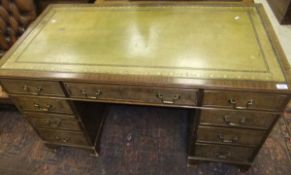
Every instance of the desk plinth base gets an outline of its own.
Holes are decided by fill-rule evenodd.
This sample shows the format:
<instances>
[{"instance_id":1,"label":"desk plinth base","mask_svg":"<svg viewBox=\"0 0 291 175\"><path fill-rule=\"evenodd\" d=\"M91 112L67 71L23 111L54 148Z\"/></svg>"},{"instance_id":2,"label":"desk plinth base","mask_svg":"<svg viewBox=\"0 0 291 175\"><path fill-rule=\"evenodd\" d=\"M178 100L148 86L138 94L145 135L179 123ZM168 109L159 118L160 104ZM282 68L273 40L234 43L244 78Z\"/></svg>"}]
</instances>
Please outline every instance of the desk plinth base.
<instances>
[{"instance_id":1,"label":"desk plinth base","mask_svg":"<svg viewBox=\"0 0 291 175\"><path fill-rule=\"evenodd\" d=\"M238 167L239 167L240 171L243 172L248 171L252 164L253 163L245 162L234 162L230 161L216 160L212 159L200 158L196 157L188 156L187 161L187 167L190 167L198 164L205 163L215 162L220 163L224 163L234 165Z\"/></svg>"}]
</instances>

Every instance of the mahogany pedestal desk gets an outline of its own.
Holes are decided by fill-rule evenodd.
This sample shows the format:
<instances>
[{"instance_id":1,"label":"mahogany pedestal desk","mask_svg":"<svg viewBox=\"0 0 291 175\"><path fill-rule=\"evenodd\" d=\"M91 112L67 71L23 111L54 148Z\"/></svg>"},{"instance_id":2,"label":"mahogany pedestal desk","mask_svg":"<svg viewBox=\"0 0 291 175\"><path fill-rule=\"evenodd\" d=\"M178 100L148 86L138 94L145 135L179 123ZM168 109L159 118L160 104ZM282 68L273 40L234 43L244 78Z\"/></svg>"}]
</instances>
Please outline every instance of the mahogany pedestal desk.
<instances>
[{"instance_id":1,"label":"mahogany pedestal desk","mask_svg":"<svg viewBox=\"0 0 291 175\"><path fill-rule=\"evenodd\" d=\"M14 103L48 146L63 145L86 149L98 155L100 138L108 107L111 103L122 104L182 108L189 113L189 124L188 153L189 166L198 161L216 161L246 166L251 165L254 159L289 100L290 68L261 5L243 5L227 3L212 4L208 3L163 3L155 4L147 3L142 5L101 5L97 6L83 5L78 6L62 5L51 6L41 15L1 61L0 75L1 83Z\"/></svg>"}]
</instances>

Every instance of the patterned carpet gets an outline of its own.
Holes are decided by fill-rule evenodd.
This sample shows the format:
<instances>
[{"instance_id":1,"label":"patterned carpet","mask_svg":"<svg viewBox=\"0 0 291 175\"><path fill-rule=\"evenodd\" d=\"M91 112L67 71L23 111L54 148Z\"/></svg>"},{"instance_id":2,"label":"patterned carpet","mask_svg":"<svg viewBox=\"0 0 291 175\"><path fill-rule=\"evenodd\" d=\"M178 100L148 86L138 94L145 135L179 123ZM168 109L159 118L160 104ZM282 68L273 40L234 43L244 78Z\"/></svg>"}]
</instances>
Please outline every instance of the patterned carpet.
<instances>
[{"instance_id":1,"label":"patterned carpet","mask_svg":"<svg viewBox=\"0 0 291 175\"><path fill-rule=\"evenodd\" d=\"M291 171L291 140L290 136L291 122L291 115L287 114L283 117L279 121L264 145L256 159L254 165L246 172L240 172L237 167L229 165L217 163L202 163L189 168L186 164L186 139L187 121L186 112L182 110L167 109L146 107L118 106L113 106L104 126L104 130L101 141L101 157L98 158L90 156L88 152L72 148L62 147L55 152L45 147L31 127L16 110L10 109L3 106L0 110L0 174L3 175L132 175L201 175L205 174L210 175L245 175L289 175Z\"/></svg>"}]
</instances>

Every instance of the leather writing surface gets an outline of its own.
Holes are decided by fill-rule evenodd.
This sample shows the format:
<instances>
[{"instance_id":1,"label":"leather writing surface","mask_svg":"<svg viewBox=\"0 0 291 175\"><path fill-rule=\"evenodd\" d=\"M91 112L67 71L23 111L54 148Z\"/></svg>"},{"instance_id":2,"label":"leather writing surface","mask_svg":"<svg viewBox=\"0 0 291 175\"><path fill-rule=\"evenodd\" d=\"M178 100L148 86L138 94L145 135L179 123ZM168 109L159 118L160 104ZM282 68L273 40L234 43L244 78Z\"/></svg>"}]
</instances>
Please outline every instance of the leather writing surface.
<instances>
[{"instance_id":1,"label":"leather writing surface","mask_svg":"<svg viewBox=\"0 0 291 175\"><path fill-rule=\"evenodd\" d=\"M6 63L2 65L2 69L10 69L33 70L62 72L126 74L137 75L157 75L175 77L211 79L237 79L281 82L285 80L278 61L258 13L255 7L192 5L194 6L167 6L145 7L128 6L116 7L81 7L57 6L51 9L40 22L14 51Z\"/></svg>"}]
</instances>

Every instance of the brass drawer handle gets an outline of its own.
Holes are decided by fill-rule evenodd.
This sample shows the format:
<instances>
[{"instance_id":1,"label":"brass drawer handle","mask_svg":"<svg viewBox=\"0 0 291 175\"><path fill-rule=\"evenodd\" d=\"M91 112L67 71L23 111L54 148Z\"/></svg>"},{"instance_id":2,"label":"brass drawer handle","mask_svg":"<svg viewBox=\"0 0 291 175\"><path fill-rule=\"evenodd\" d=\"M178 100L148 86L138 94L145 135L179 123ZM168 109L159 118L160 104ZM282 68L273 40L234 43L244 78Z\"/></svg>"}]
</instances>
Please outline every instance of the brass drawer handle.
<instances>
[{"instance_id":1,"label":"brass drawer handle","mask_svg":"<svg viewBox=\"0 0 291 175\"><path fill-rule=\"evenodd\" d=\"M237 123L231 122L230 116L225 115L223 118L224 121L227 125L232 126L239 126L246 123L246 118L244 117L241 118L239 122L240 123Z\"/></svg>"},{"instance_id":2,"label":"brass drawer handle","mask_svg":"<svg viewBox=\"0 0 291 175\"><path fill-rule=\"evenodd\" d=\"M95 93L95 96L89 96L87 93L86 89L81 89L81 93L84 98L92 99L96 99L102 94L101 90L97 90Z\"/></svg>"},{"instance_id":3,"label":"brass drawer handle","mask_svg":"<svg viewBox=\"0 0 291 175\"><path fill-rule=\"evenodd\" d=\"M228 103L232 105L234 109L247 109L251 106L255 104L255 100L252 99L248 100L245 107L243 106L237 106L237 100L233 98L230 98L228 101Z\"/></svg>"},{"instance_id":4,"label":"brass drawer handle","mask_svg":"<svg viewBox=\"0 0 291 175\"><path fill-rule=\"evenodd\" d=\"M56 136L55 139L59 142L67 143L72 139L69 137L62 137Z\"/></svg>"},{"instance_id":5,"label":"brass drawer handle","mask_svg":"<svg viewBox=\"0 0 291 175\"><path fill-rule=\"evenodd\" d=\"M227 158L231 157L231 152L227 151L223 152L219 152L215 153L216 158L226 160L224 159L229 159Z\"/></svg>"},{"instance_id":6,"label":"brass drawer handle","mask_svg":"<svg viewBox=\"0 0 291 175\"><path fill-rule=\"evenodd\" d=\"M177 99L178 101L181 97L182 96L178 95L177 94L172 97L173 98L167 97L163 97L165 96L159 93L155 96L160 99L162 103L167 104L174 104Z\"/></svg>"},{"instance_id":7,"label":"brass drawer handle","mask_svg":"<svg viewBox=\"0 0 291 175\"><path fill-rule=\"evenodd\" d=\"M239 137L238 136L234 136L234 137L230 139L226 139L224 135L220 133L220 134L217 135L217 136L222 143L238 143L239 141Z\"/></svg>"},{"instance_id":8,"label":"brass drawer handle","mask_svg":"<svg viewBox=\"0 0 291 175\"><path fill-rule=\"evenodd\" d=\"M46 120L46 124L51 128L58 128L61 124L61 120Z\"/></svg>"},{"instance_id":9,"label":"brass drawer handle","mask_svg":"<svg viewBox=\"0 0 291 175\"><path fill-rule=\"evenodd\" d=\"M48 105L44 106L44 107L36 103L34 105L34 109L38 111L47 112L49 112L52 107L52 105Z\"/></svg>"},{"instance_id":10,"label":"brass drawer handle","mask_svg":"<svg viewBox=\"0 0 291 175\"><path fill-rule=\"evenodd\" d=\"M29 86L25 84L23 87L23 89L24 91L33 95L40 95L40 94L43 90L43 88L41 87L37 87ZM34 91L30 90L32 89L36 89Z\"/></svg>"}]
</instances>

